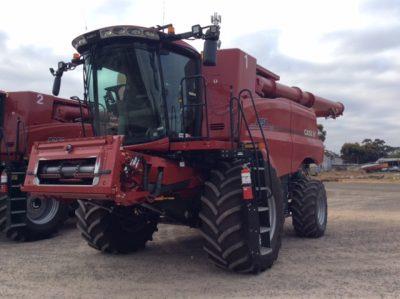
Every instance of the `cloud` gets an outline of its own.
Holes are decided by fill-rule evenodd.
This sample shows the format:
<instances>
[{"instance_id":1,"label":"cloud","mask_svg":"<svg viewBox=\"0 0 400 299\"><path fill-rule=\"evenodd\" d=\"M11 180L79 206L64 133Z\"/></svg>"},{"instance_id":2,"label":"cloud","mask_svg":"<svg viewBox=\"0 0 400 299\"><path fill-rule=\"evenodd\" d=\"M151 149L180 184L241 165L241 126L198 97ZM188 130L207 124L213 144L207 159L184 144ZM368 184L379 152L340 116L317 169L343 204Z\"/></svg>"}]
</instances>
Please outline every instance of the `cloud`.
<instances>
[{"instance_id":1,"label":"cloud","mask_svg":"<svg viewBox=\"0 0 400 299\"><path fill-rule=\"evenodd\" d=\"M132 1L128 0L107 0L99 6L95 8L94 13L95 14L117 15L121 16L127 12L130 6L132 6Z\"/></svg>"},{"instance_id":2,"label":"cloud","mask_svg":"<svg viewBox=\"0 0 400 299\"><path fill-rule=\"evenodd\" d=\"M367 1L361 6L362 10L370 13L377 14L377 13L381 14L398 15L400 12L400 2L397 0L371 0Z\"/></svg>"},{"instance_id":3,"label":"cloud","mask_svg":"<svg viewBox=\"0 0 400 299\"><path fill-rule=\"evenodd\" d=\"M0 49L4 49L6 46L6 42L8 39L8 37L6 33L1 31L0 32Z\"/></svg>"},{"instance_id":4,"label":"cloud","mask_svg":"<svg viewBox=\"0 0 400 299\"><path fill-rule=\"evenodd\" d=\"M369 54L373 54L389 50L400 47L400 24L394 27L374 28L366 28L361 30L343 31L334 32L325 36L326 41L327 40L339 41L339 46L338 53L347 53L360 55Z\"/></svg>"},{"instance_id":5,"label":"cloud","mask_svg":"<svg viewBox=\"0 0 400 299\"><path fill-rule=\"evenodd\" d=\"M53 78L49 71L49 66L55 66L59 60L68 60L68 57L57 57L51 49L32 45L27 45L21 46L15 49L10 49L7 45L7 36L4 32L0 31L0 47L2 54L0 57L0 89L8 91L16 91L29 90L46 93L51 93ZM61 95L67 97L74 95L80 96L82 92L81 74L66 73L64 77L61 91Z\"/></svg>"},{"instance_id":6,"label":"cloud","mask_svg":"<svg viewBox=\"0 0 400 299\"><path fill-rule=\"evenodd\" d=\"M354 39L353 51L338 51L329 63L317 63L290 57L282 53L279 48L280 32L275 30L256 32L250 35L239 37L232 43L243 46L244 50L257 58L258 63L280 75L282 83L291 86L298 86L317 95L336 101L342 101L345 105L345 115L335 120L318 119L326 127L328 132L326 144L328 148L339 152L343 143L359 141L365 138L382 138L392 145L400 145L400 124L397 119L400 114L400 107L398 103L400 92L400 79L399 66L390 55L383 54L397 45L397 41L390 40L385 45L375 46L373 36L377 37L377 31L364 29L359 31L341 31L335 32L323 38L321 42L331 41L333 37L341 45L347 44ZM358 55L356 49L360 50L364 55ZM384 36L378 42L383 42ZM396 30L392 28L392 33Z\"/></svg>"}]
</instances>

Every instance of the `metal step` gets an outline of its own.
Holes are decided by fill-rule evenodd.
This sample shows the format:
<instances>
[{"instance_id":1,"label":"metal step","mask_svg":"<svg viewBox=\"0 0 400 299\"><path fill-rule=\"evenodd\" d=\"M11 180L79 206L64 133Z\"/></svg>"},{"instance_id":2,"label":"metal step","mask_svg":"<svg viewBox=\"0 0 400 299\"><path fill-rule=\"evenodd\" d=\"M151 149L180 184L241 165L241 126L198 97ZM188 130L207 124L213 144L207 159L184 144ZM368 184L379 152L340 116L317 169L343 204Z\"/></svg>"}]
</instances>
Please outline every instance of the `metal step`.
<instances>
[{"instance_id":1,"label":"metal step","mask_svg":"<svg viewBox=\"0 0 400 299\"><path fill-rule=\"evenodd\" d=\"M26 210L18 210L14 211L11 211L11 215L22 214L26 214Z\"/></svg>"},{"instance_id":2,"label":"metal step","mask_svg":"<svg viewBox=\"0 0 400 299\"><path fill-rule=\"evenodd\" d=\"M11 185L11 188L20 188L22 184L17 184L19 185Z\"/></svg>"},{"instance_id":3,"label":"metal step","mask_svg":"<svg viewBox=\"0 0 400 299\"><path fill-rule=\"evenodd\" d=\"M256 190L264 191L268 190L267 187L255 187Z\"/></svg>"},{"instance_id":4,"label":"metal step","mask_svg":"<svg viewBox=\"0 0 400 299\"><path fill-rule=\"evenodd\" d=\"M263 171L266 169L263 167L251 167L252 170L256 170Z\"/></svg>"},{"instance_id":5,"label":"metal step","mask_svg":"<svg viewBox=\"0 0 400 299\"><path fill-rule=\"evenodd\" d=\"M9 201L20 201L28 199L25 197L14 197L9 199L11 200Z\"/></svg>"},{"instance_id":6,"label":"metal step","mask_svg":"<svg viewBox=\"0 0 400 299\"><path fill-rule=\"evenodd\" d=\"M25 227L26 225L26 223L20 223L16 224L12 224L8 227L10 228L12 228Z\"/></svg>"},{"instance_id":7,"label":"metal step","mask_svg":"<svg viewBox=\"0 0 400 299\"><path fill-rule=\"evenodd\" d=\"M258 208L258 212L262 212L269 211L269 208L268 207L260 206Z\"/></svg>"},{"instance_id":8,"label":"metal step","mask_svg":"<svg viewBox=\"0 0 400 299\"><path fill-rule=\"evenodd\" d=\"M260 254L262 255L266 255L272 252L272 249L270 248L265 247L261 247L260 250Z\"/></svg>"},{"instance_id":9,"label":"metal step","mask_svg":"<svg viewBox=\"0 0 400 299\"><path fill-rule=\"evenodd\" d=\"M260 234L262 234L266 233L270 231L270 227L262 226L260 226Z\"/></svg>"}]
</instances>

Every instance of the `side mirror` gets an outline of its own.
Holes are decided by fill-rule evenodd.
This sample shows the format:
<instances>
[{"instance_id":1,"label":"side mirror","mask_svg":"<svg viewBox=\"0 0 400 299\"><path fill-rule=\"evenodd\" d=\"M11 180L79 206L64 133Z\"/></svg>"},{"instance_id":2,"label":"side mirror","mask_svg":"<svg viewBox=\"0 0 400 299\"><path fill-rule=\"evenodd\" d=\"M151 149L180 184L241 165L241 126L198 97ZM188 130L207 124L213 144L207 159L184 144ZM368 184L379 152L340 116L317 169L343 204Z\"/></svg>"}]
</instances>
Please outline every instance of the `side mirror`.
<instances>
[{"instance_id":1,"label":"side mirror","mask_svg":"<svg viewBox=\"0 0 400 299\"><path fill-rule=\"evenodd\" d=\"M54 79L52 91L52 93L54 96L58 96L59 94L61 82L61 75L56 75Z\"/></svg>"},{"instance_id":2,"label":"side mirror","mask_svg":"<svg viewBox=\"0 0 400 299\"><path fill-rule=\"evenodd\" d=\"M53 71L55 70L52 68L50 68L50 73L55 77L54 79L52 93L54 96L58 96L59 94L61 82L61 78L63 74L63 72L67 70L68 69L68 65L67 64L63 62L59 62L57 71Z\"/></svg>"},{"instance_id":3,"label":"side mirror","mask_svg":"<svg viewBox=\"0 0 400 299\"><path fill-rule=\"evenodd\" d=\"M206 66L215 66L217 61L217 56L218 40L210 39L206 39L204 43L203 58L203 65Z\"/></svg>"}]
</instances>

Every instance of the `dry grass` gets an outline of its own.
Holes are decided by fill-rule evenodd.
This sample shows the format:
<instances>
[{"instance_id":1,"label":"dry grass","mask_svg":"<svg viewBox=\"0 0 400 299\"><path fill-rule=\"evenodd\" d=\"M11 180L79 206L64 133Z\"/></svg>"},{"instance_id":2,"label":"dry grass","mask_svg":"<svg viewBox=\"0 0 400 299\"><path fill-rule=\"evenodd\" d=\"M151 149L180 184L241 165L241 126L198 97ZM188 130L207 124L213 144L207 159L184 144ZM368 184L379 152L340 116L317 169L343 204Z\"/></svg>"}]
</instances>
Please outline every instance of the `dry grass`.
<instances>
[{"instance_id":1,"label":"dry grass","mask_svg":"<svg viewBox=\"0 0 400 299\"><path fill-rule=\"evenodd\" d=\"M355 170L349 171L332 171L319 173L317 176L318 179L325 182L330 182L328 181L351 183L349 182L370 183L400 183L400 172L394 173L383 173L379 172L375 173L367 173L362 170Z\"/></svg>"}]
</instances>

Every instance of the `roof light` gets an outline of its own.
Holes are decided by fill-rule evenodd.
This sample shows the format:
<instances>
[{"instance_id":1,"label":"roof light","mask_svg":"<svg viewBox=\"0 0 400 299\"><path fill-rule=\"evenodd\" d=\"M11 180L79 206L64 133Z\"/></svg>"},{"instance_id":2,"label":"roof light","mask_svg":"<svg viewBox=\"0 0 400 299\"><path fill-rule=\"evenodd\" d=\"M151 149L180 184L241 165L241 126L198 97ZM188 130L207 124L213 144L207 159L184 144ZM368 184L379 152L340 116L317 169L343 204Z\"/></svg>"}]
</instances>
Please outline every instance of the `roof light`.
<instances>
[{"instance_id":1,"label":"roof light","mask_svg":"<svg viewBox=\"0 0 400 299\"><path fill-rule=\"evenodd\" d=\"M76 38L75 38L72 42L73 47L76 49L79 47L83 46L87 44L86 38L84 36L80 36Z\"/></svg>"},{"instance_id":2,"label":"roof light","mask_svg":"<svg viewBox=\"0 0 400 299\"><path fill-rule=\"evenodd\" d=\"M191 30L194 35L199 36L202 34L202 29L200 25L194 25L193 27L192 25L192 30Z\"/></svg>"},{"instance_id":3,"label":"roof light","mask_svg":"<svg viewBox=\"0 0 400 299\"><path fill-rule=\"evenodd\" d=\"M132 26L115 26L103 28L98 30L87 33L78 37L74 39L72 43L73 47L79 50L79 48L89 43L95 43L100 39L105 39L117 37L135 37L151 39L156 40L160 39L158 32L153 29L149 29Z\"/></svg>"},{"instance_id":4,"label":"roof light","mask_svg":"<svg viewBox=\"0 0 400 299\"><path fill-rule=\"evenodd\" d=\"M173 25L169 25L168 28L168 34L175 34L175 27L174 29Z\"/></svg>"}]
</instances>

